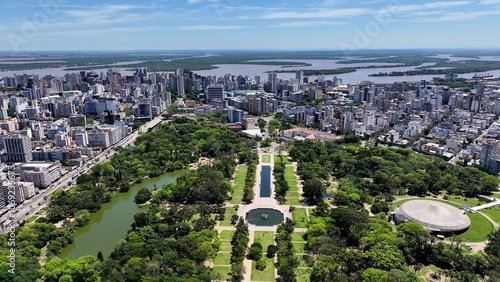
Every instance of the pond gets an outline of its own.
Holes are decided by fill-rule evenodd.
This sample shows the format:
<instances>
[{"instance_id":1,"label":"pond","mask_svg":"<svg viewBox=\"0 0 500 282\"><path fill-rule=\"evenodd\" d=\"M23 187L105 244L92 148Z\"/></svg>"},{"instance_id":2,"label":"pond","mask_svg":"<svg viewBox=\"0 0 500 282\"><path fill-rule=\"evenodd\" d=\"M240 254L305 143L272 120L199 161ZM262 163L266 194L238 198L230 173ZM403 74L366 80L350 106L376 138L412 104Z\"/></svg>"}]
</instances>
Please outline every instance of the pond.
<instances>
[{"instance_id":1,"label":"pond","mask_svg":"<svg viewBox=\"0 0 500 282\"><path fill-rule=\"evenodd\" d=\"M121 239L125 237L133 222L133 215L142 209L145 211L147 207L138 205L134 202L134 198L138 190L143 187L153 190L155 186L159 188L168 183L174 182L185 171L183 170L173 172L164 174L159 177L144 180L142 183L134 185L127 193L120 193L113 196L110 202L103 204L101 209L92 215L89 224L77 230L74 234L74 242L63 249L59 256L62 258L75 259L81 256L88 255L92 255L96 256L100 250L105 257L109 256Z\"/></svg>"}]
</instances>

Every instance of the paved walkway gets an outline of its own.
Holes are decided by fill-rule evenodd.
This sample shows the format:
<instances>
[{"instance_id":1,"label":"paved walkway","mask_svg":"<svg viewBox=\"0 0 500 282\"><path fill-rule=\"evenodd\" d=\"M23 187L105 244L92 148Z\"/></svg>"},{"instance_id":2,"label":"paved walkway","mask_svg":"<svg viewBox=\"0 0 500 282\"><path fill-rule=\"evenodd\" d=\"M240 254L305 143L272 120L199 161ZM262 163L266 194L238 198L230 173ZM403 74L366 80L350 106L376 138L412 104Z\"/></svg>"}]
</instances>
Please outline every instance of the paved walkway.
<instances>
[{"instance_id":1,"label":"paved walkway","mask_svg":"<svg viewBox=\"0 0 500 282\"><path fill-rule=\"evenodd\" d=\"M238 205L237 215L246 219L246 214L253 209L262 208L269 208L277 210L283 213L284 217L292 219L292 214L289 210L290 205L280 205L276 198L274 181L275 183L274 174L272 173L274 166L274 150L271 149L269 152L264 152L259 148L258 152L259 156L259 163L256 168L256 180L253 188L255 196L251 204L247 205L243 204ZM263 165L267 165L271 167L271 197L260 197L260 191L262 167ZM254 241L255 231L267 231L275 233L278 226L257 226L249 223L249 247ZM251 282L252 265L252 261L245 258L243 263L245 270L243 281ZM235 227L231 226L219 226L219 222L215 228L219 232L226 230L235 230ZM306 210L307 217L309 218L310 209L315 208L311 206L293 205L294 207L307 209ZM299 177L297 175L298 187L298 192L302 195L302 184ZM270 155L270 161L263 164L263 155ZM306 232L308 228L295 228L295 232ZM235 205L227 202L225 207L234 207ZM292 164L295 172L297 171L297 167L296 162ZM275 268L275 277L278 277L277 272L277 268ZM275 262L277 262L277 258L275 258Z\"/></svg>"},{"instance_id":2,"label":"paved walkway","mask_svg":"<svg viewBox=\"0 0 500 282\"><path fill-rule=\"evenodd\" d=\"M500 200L496 200L494 201L489 203L474 207L470 208L469 209L473 211L478 211L482 209L487 209L485 208L493 207L499 205L500 205Z\"/></svg>"}]
</instances>

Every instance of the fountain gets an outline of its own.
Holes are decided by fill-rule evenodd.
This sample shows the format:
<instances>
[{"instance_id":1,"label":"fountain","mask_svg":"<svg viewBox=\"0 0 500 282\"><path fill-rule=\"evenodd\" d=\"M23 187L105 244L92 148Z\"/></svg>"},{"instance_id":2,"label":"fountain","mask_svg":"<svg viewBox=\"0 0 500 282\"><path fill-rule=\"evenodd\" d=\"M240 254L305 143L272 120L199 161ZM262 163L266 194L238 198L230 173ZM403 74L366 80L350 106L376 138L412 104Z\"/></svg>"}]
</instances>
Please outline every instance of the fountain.
<instances>
[{"instance_id":1,"label":"fountain","mask_svg":"<svg viewBox=\"0 0 500 282\"><path fill-rule=\"evenodd\" d=\"M250 211L246 213L246 219L249 224L260 226L274 226L279 224L284 221L284 216L282 212L278 210L269 208L257 208Z\"/></svg>"}]
</instances>

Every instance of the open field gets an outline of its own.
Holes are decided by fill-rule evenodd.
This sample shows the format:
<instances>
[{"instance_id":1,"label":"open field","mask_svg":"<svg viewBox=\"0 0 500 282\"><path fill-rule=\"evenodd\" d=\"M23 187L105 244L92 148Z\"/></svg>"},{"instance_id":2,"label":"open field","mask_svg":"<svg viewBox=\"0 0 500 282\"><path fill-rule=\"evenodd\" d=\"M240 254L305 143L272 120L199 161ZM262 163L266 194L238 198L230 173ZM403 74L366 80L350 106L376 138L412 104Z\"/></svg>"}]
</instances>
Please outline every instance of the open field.
<instances>
[{"instance_id":1,"label":"open field","mask_svg":"<svg viewBox=\"0 0 500 282\"><path fill-rule=\"evenodd\" d=\"M268 231L255 231L254 236L254 243L259 243L262 245L263 255L262 260L266 261L266 269L262 271L255 269L256 263L255 261L252 262L251 279L253 281L274 281L275 277L274 276L274 258L267 258L266 255L267 249L269 245L274 245L274 232Z\"/></svg>"},{"instance_id":2,"label":"open field","mask_svg":"<svg viewBox=\"0 0 500 282\"><path fill-rule=\"evenodd\" d=\"M252 264L251 281L275 281L274 264L274 258L267 258L264 254L261 260L265 261L266 263L266 268L262 271L255 269L256 263L255 261L253 261Z\"/></svg>"},{"instance_id":3,"label":"open field","mask_svg":"<svg viewBox=\"0 0 500 282\"><path fill-rule=\"evenodd\" d=\"M235 231L225 230L224 230L219 234L219 238L223 241L231 241L234 235Z\"/></svg>"},{"instance_id":4,"label":"open field","mask_svg":"<svg viewBox=\"0 0 500 282\"><path fill-rule=\"evenodd\" d=\"M220 226L233 226L233 224L231 224L231 219L232 215L236 214L237 212L235 208L230 207L226 207L225 209L225 213L224 220L220 222Z\"/></svg>"},{"instance_id":5,"label":"open field","mask_svg":"<svg viewBox=\"0 0 500 282\"><path fill-rule=\"evenodd\" d=\"M259 243L262 245L264 254L267 250L267 247L274 244L274 233L270 231L255 231L254 236L254 243Z\"/></svg>"},{"instance_id":6,"label":"open field","mask_svg":"<svg viewBox=\"0 0 500 282\"><path fill-rule=\"evenodd\" d=\"M500 225L500 207L498 206L494 206L496 207L492 207L485 209L483 209L478 212L483 213L490 218L495 222Z\"/></svg>"},{"instance_id":7,"label":"open field","mask_svg":"<svg viewBox=\"0 0 500 282\"><path fill-rule=\"evenodd\" d=\"M224 253L218 252L214 260L214 264L217 265L230 265L230 263L231 253Z\"/></svg>"},{"instance_id":8,"label":"open field","mask_svg":"<svg viewBox=\"0 0 500 282\"><path fill-rule=\"evenodd\" d=\"M220 246L219 249L220 252L231 252L232 250L232 246L230 241L222 241Z\"/></svg>"},{"instance_id":9,"label":"open field","mask_svg":"<svg viewBox=\"0 0 500 282\"><path fill-rule=\"evenodd\" d=\"M230 279L230 275L228 273L232 272L231 271L231 267L229 266L215 266L213 267L213 271L217 276L217 274L220 275L218 280L216 281L226 281Z\"/></svg>"},{"instance_id":10,"label":"open field","mask_svg":"<svg viewBox=\"0 0 500 282\"><path fill-rule=\"evenodd\" d=\"M284 176L285 180L289 186L289 190L286 194L285 197L286 201L285 204L288 205L300 205L300 194L298 191L298 183L295 172L292 165L286 165L285 167Z\"/></svg>"},{"instance_id":11,"label":"open field","mask_svg":"<svg viewBox=\"0 0 500 282\"><path fill-rule=\"evenodd\" d=\"M267 154L265 155L263 155L262 158L262 163L270 163L271 161L271 156Z\"/></svg>"},{"instance_id":12,"label":"open field","mask_svg":"<svg viewBox=\"0 0 500 282\"><path fill-rule=\"evenodd\" d=\"M241 204L242 202L243 194L244 192L245 180L248 168L247 165L239 165L235 173L235 178L233 186L232 198L230 201L231 204Z\"/></svg>"},{"instance_id":13,"label":"open field","mask_svg":"<svg viewBox=\"0 0 500 282\"><path fill-rule=\"evenodd\" d=\"M467 214L471 220L471 225L467 231L459 235L465 242L480 242L484 241L488 239L488 235L494 230L493 226L490 221L489 221L483 216L478 213L467 213Z\"/></svg>"},{"instance_id":14,"label":"open field","mask_svg":"<svg viewBox=\"0 0 500 282\"><path fill-rule=\"evenodd\" d=\"M296 223L295 227L298 228L307 228L308 224L308 219L307 215L306 210L305 208L296 208L296 209L292 211L292 219L296 221Z\"/></svg>"},{"instance_id":15,"label":"open field","mask_svg":"<svg viewBox=\"0 0 500 282\"><path fill-rule=\"evenodd\" d=\"M279 155L275 155L274 158L274 162L277 163L283 162L283 163L287 165L287 164L291 164L292 163L288 158L287 156Z\"/></svg>"},{"instance_id":16,"label":"open field","mask_svg":"<svg viewBox=\"0 0 500 282\"><path fill-rule=\"evenodd\" d=\"M306 242L305 241L303 238L303 234L304 236L305 232L293 232L292 235L292 241Z\"/></svg>"}]
</instances>

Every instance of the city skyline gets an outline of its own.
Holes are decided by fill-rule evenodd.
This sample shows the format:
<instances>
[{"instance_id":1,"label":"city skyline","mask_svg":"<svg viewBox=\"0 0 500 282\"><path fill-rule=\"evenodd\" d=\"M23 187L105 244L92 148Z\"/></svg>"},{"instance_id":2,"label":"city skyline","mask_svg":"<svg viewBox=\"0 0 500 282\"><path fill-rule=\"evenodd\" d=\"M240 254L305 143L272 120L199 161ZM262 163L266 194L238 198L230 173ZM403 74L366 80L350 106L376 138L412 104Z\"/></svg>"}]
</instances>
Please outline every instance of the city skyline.
<instances>
[{"instance_id":1,"label":"city skyline","mask_svg":"<svg viewBox=\"0 0 500 282\"><path fill-rule=\"evenodd\" d=\"M0 41L0 51L45 50L246 50L250 49L297 50L333 50L453 48L492 49L500 48L500 39L490 36L495 33L495 17L500 15L500 0L466 1L434 1L370 0L354 3L342 0L306 1L292 1L192 0L167 1L152 0L137 4L131 1L91 0L82 5L66 0L27 1L22 4L9 0L2 5L0 31L4 35Z\"/></svg>"}]
</instances>

